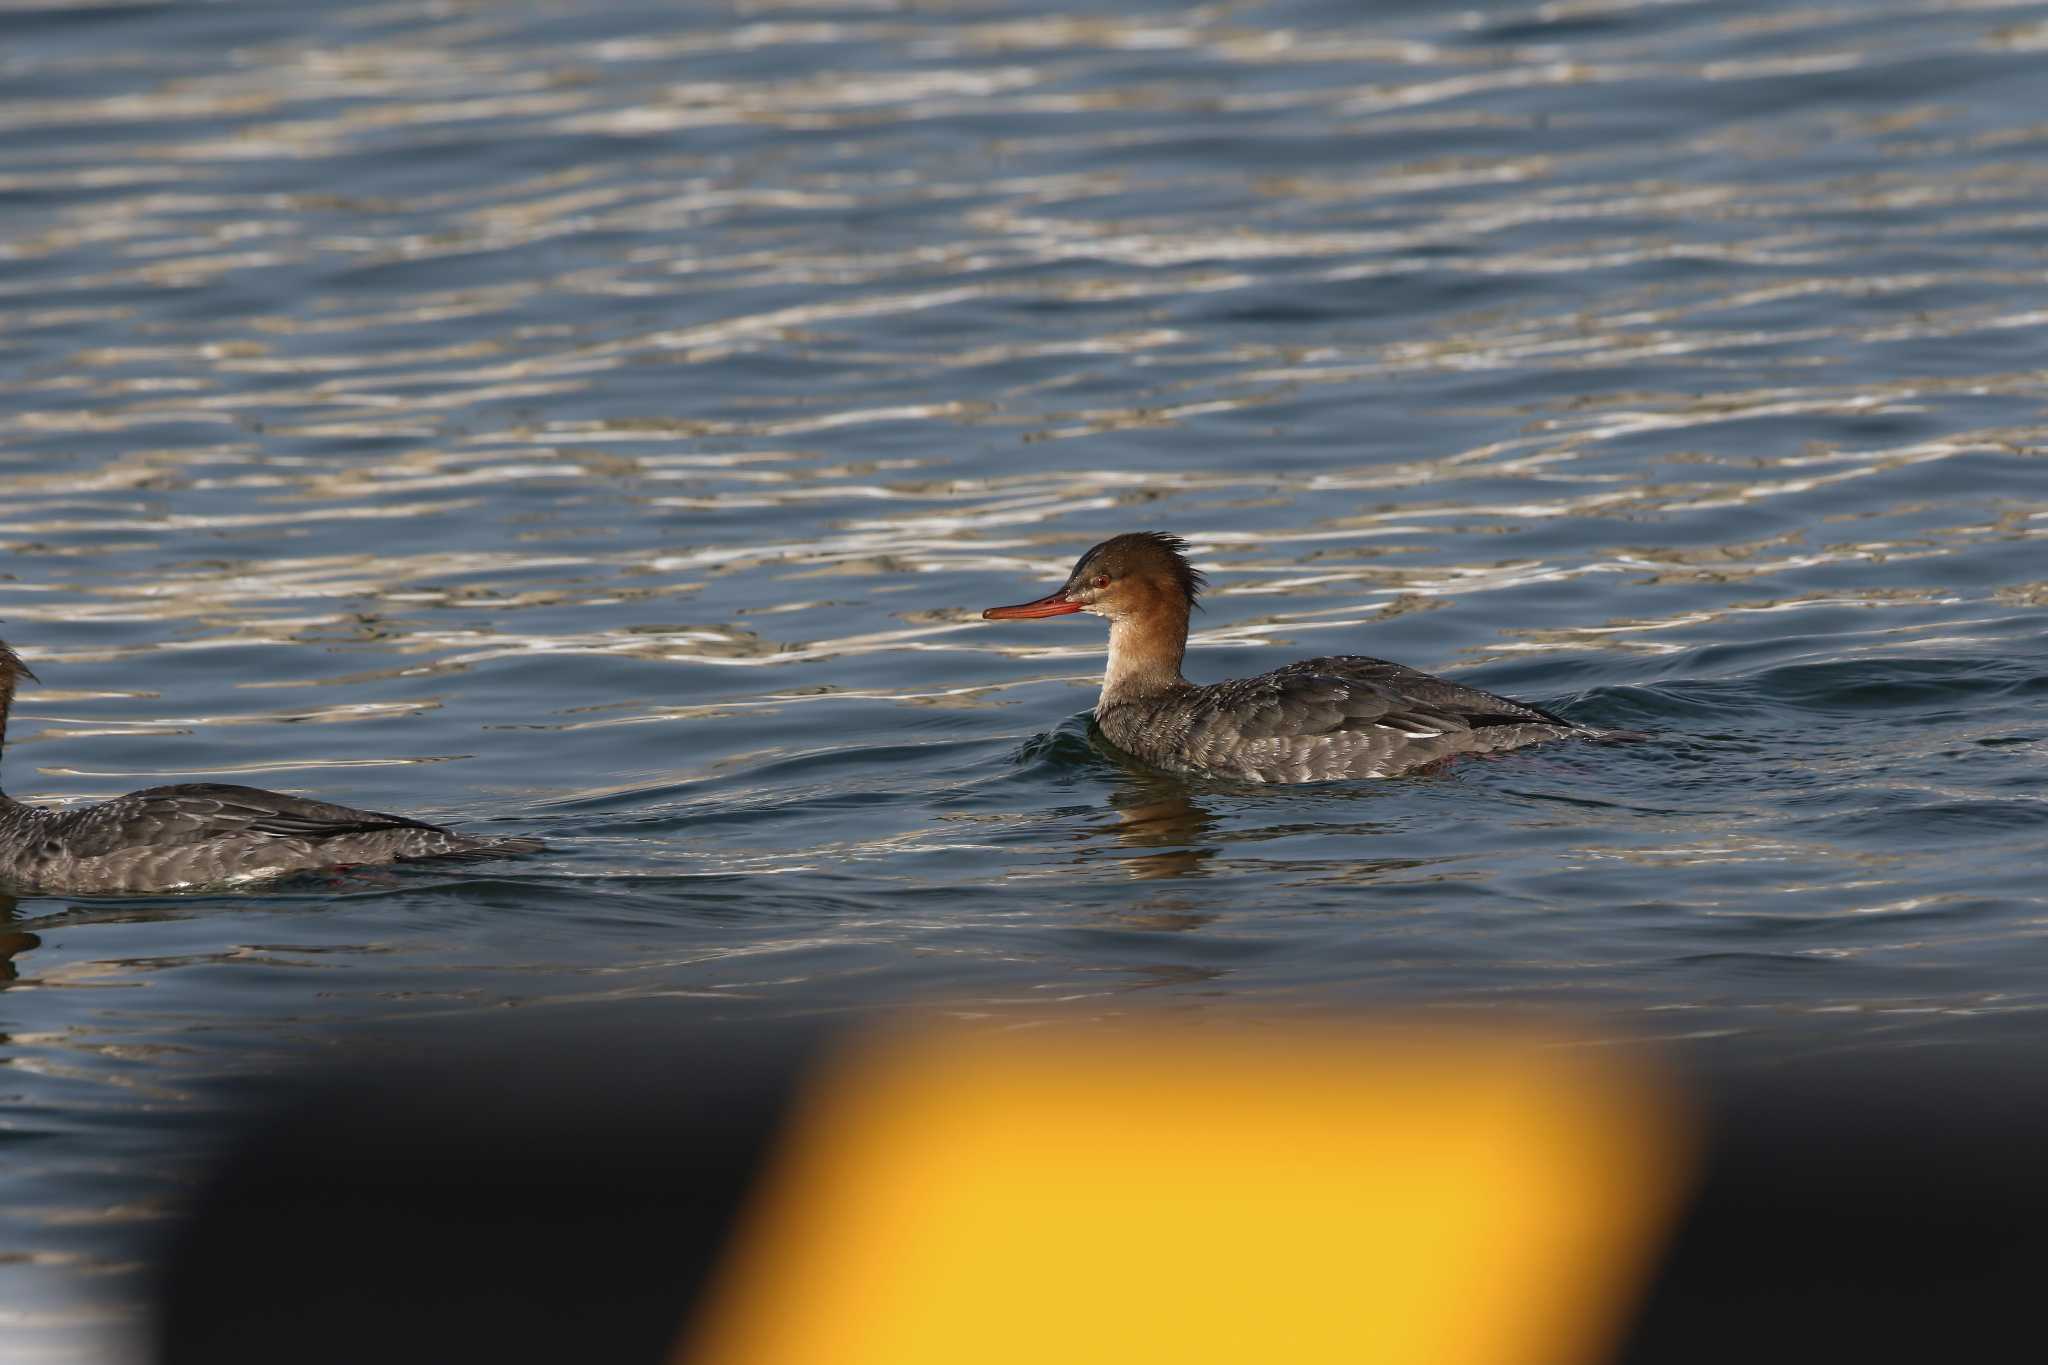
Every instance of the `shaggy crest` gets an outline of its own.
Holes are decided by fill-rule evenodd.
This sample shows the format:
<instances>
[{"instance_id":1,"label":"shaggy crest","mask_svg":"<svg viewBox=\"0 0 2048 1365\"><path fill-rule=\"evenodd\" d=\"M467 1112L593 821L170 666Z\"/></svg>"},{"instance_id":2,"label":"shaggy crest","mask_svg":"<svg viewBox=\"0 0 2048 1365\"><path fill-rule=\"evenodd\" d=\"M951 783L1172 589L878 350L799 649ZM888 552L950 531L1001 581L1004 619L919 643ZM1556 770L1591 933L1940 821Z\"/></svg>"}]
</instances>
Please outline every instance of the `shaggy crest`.
<instances>
[{"instance_id":1,"label":"shaggy crest","mask_svg":"<svg viewBox=\"0 0 2048 1365\"><path fill-rule=\"evenodd\" d=\"M16 677L24 677L34 681L40 681L13 650L4 640L0 640L0 683L11 683Z\"/></svg>"},{"instance_id":2,"label":"shaggy crest","mask_svg":"<svg viewBox=\"0 0 2048 1365\"><path fill-rule=\"evenodd\" d=\"M1168 533L1147 531L1122 534L1095 545L1081 557L1070 576L1069 583L1078 586L1100 571L1120 579L1145 570L1161 572L1180 588L1190 606L1199 605L1197 600L1206 585L1205 576L1188 562L1186 540Z\"/></svg>"}]
</instances>

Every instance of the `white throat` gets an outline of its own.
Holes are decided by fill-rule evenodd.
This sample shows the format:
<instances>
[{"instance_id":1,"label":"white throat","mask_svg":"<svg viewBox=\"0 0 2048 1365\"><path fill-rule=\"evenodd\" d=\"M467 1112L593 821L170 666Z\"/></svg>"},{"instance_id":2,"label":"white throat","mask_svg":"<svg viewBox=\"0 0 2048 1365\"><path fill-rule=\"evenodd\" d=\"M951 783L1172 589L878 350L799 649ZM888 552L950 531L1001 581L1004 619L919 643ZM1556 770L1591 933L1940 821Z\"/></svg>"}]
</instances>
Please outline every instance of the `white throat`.
<instances>
[{"instance_id":1,"label":"white throat","mask_svg":"<svg viewBox=\"0 0 2048 1365\"><path fill-rule=\"evenodd\" d=\"M1099 709L1120 700L1167 691L1185 684L1180 669L1182 641L1162 640L1159 621L1143 622L1133 617L1110 618L1109 643Z\"/></svg>"}]
</instances>

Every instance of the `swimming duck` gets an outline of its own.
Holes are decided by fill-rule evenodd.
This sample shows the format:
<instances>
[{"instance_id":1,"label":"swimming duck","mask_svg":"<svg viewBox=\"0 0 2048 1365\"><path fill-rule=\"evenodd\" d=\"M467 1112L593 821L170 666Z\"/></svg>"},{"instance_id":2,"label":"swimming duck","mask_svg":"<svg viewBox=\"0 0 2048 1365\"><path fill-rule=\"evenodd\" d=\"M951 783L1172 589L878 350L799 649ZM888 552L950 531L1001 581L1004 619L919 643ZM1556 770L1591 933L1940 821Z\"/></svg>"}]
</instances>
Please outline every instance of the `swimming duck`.
<instances>
[{"instance_id":1,"label":"swimming duck","mask_svg":"<svg viewBox=\"0 0 2048 1365\"><path fill-rule=\"evenodd\" d=\"M1348 655L1306 659L1262 675L1205 685L1190 683L1181 673L1191 613L1206 580L1188 561L1183 539L1155 531L1114 536L1083 553L1062 587L1036 601L986 609L984 620L1036 619L1086 611L1110 622L1108 660L1094 720L1105 738L1150 766L1259 782L1288 783L1396 776L1462 754L1491 753L1554 739L1600 735L1549 711L1374 658Z\"/></svg>"},{"instance_id":2,"label":"swimming duck","mask_svg":"<svg viewBox=\"0 0 2048 1365\"><path fill-rule=\"evenodd\" d=\"M398 815L361 810L233 784L197 783L148 788L89 807L55 810L22 803L0 792L0 883L13 889L50 894L144 893L239 884L301 871L452 856L491 857L540 851L542 844L529 838L480 838ZM19 679L35 677L5 642L0 640L0 745Z\"/></svg>"}]
</instances>

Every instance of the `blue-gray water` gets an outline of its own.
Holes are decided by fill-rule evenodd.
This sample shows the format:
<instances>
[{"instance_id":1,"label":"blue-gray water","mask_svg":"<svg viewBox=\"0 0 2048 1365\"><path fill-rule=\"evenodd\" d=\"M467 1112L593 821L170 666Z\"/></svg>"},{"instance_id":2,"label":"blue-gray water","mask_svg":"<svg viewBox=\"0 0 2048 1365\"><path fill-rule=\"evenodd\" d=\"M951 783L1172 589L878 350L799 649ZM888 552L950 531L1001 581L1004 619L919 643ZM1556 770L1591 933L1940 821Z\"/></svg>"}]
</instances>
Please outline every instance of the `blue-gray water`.
<instances>
[{"instance_id":1,"label":"blue-gray water","mask_svg":"<svg viewBox=\"0 0 2048 1365\"><path fill-rule=\"evenodd\" d=\"M1919 1048L2039 1030L2048 1001L2040 868L2048 826L2048 4L1979 0L1838 6L1649 0L1441 4L748 0L734 4L12 3L0 25L0 626L46 681L22 694L4 767L14 796L68 803L180 778L249 782L549 839L545 857L228 896L12 903L0 928L16 977L0 995L0 1324L8 1360L97 1359L139 1321L138 1239L177 1203L221 1110L334 1039L516 1006L660 996L734 1021L917 1003L975 1016L1027 1008L1295 1011L1403 1002L1458 1016L1563 1002L1616 1036L1782 1038L1789 1049ZM1183 532L1216 583L1188 660L1201 681L1327 652L1372 652L1658 738L1633 747L1549 747L1428 778L1294 790L1192 784L1127 770L1086 737L1100 622L980 623L978 608L1043 592L1094 539L1135 527Z\"/></svg>"}]
</instances>

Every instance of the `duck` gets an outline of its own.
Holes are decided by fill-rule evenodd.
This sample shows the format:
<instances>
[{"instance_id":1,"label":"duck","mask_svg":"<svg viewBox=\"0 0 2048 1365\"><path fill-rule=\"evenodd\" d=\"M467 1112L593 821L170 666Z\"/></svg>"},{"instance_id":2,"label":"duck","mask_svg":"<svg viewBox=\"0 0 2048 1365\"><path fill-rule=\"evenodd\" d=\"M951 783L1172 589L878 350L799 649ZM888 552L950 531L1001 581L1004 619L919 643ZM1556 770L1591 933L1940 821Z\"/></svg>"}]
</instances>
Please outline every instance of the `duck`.
<instances>
[{"instance_id":1,"label":"duck","mask_svg":"<svg viewBox=\"0 0 2048 1365\"><path fill-rule=\"evenodd\" d=\"M1401 776L1468 754L1492 754L1554 740L1610 737L1547 710L1370 656L1342 655L1305 659L1261 675L1207 684L1191 683L1182 672L1190 619L1207 580L1189 561L1187 542L1166 532L1142 531L1117 535L1086 550L1059 589L1033 601L983 610L983 620L1033 620L1086 612L1109 621L1108 657L1093 723L1111 745L1152 768L1260 783L1304 783Z\"/></svg>"},{"instance_id":2,"label":"duck","mask_svg":"<svg viewBox=\"0 0 2048 1365\"><path fill-rule=\"evenodd\" d=\"M193 783L148 788L87 807L53 809L21 802L0 792L0 884L17 893L89 895L155 893L240 885L296 873L441 858L490 858L540 852L539 840L517 837L485 838L399 815L358 809L236 784ZM0 639L0 747L19 681L39 681L11 646Z\"/></svg>"}]
</instances>

